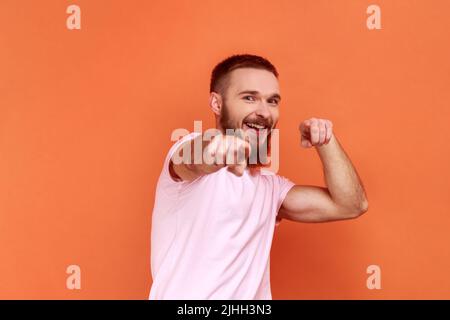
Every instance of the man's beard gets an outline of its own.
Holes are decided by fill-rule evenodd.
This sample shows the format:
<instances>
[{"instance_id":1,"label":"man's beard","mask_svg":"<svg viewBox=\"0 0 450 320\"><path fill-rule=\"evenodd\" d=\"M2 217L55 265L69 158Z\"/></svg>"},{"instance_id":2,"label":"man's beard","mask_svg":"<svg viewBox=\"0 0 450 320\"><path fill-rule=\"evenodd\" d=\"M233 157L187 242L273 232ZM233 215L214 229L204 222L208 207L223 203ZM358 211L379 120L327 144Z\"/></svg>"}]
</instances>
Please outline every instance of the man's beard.
<instances>
[{"instance_id":1,"label":"man's beard","mask_svg":"<svg viewBox=\"0 0 450 320\"><path fill-rule=\"evenodd\" d=\"M270 129L267 129L267 134L260 135L256 133L256 141L250 138L252 153L247 160L247 167L252 168L270 167L271 144L271 140L272 130L270 125ZM221 111L221 114L219 122L224 134L227 134L227 129L232 129L233 134L244 139L243 133L245 137L245 132L243 128L239 127L237 128L238 124L232 122L229 116L228 109L224 99L223 104Z\"/></svg>"}]
</instances>

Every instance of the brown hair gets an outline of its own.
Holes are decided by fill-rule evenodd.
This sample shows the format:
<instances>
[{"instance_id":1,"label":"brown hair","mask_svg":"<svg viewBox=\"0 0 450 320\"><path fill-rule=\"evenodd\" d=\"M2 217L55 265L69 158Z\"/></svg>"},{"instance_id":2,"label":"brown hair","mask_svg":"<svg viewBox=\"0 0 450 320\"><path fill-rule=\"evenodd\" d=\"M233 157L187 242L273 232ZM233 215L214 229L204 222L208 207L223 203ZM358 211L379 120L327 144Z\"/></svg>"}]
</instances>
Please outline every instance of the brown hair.
<instances>
[{"instance_id":1,"label":"brown hair","mask_svg":"<svg viewBox=\"0 0 450 320\"><path fill-rule=\"evenodd\" d=\"M239 54L237 55L233 55L227 58L216 65L212 72L210 84L210 92L217 92L223 95L225 93L227 86L227 77L230 72L236 69L241 68L253 68L266 70L272 72L278 79L278 73L274 65L266 59L262 57L256 55L246 54Z\"/></svg>"}]
</instances>

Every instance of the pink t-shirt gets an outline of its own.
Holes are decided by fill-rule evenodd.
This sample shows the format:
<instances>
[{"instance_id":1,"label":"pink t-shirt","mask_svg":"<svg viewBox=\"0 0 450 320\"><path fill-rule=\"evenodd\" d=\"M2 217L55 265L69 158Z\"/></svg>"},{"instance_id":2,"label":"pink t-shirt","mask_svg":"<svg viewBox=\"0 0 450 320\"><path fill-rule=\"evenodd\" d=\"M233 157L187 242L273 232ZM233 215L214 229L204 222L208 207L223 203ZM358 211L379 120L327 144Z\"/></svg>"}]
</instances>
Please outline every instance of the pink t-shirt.
<instances>
[{"instance_id":1,"label":"pink t-shirt","mask_svg":"<svg viewBox=\"0 0 450 320\"><path fill-rule=\"evenodd\" d=\"M262 169L252 176L246 169L243 176L239 177L228 171L226 167L214 173L200 177L190 182L173 180L169 172L169 161L179 145L188 139L192 139L200 133L192 133L185 136L172 146L165 160L164 166L157 185L152 221L151 246L151 267L153 282L148 299L249 299L272 299L270 283L270 250L278 211L287 193L294 183L283 177Z\"/></svg>"}]
</instances>

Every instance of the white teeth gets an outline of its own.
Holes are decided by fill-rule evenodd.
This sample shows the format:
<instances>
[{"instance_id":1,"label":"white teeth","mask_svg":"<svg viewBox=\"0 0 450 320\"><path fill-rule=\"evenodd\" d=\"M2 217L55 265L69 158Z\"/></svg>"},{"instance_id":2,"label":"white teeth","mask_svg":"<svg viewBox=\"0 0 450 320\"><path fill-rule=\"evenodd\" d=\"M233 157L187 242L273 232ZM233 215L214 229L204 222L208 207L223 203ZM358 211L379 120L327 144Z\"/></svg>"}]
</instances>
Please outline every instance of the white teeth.
<instances>
[{"instance_id":1,"label":"white teeth","mask_svg":"<svg viewBox=\"0 0 450 320\"><path fill-rule=\"evenodd\" d=\"M252 123L246 123L247 126L252 128L259 129L263 129L266 127L264 126Z\"/></svg>"}]
</instances>

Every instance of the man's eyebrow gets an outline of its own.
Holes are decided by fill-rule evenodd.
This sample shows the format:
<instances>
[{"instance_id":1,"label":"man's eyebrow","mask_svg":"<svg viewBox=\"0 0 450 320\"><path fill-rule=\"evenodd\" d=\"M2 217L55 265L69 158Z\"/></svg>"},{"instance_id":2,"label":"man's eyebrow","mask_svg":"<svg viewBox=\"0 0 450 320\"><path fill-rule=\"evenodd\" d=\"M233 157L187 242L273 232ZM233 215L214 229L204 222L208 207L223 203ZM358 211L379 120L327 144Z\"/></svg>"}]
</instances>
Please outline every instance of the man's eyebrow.
<instances>
[{"instance_id":1,"label":"man's eyebrow","mask_svg":"<svg viewBox=\"0 0 450 320\"><path fill-rule=\"evenodd\" d=\"M259 91L251 90L245 90L240 92L239 91L238 95L245 94L251 94L256 95L260 93ZM269 98L278 98L278 100L281 100L281 96L277 93L274 94L270 96L272 97Z\"/></svg>"}]
</instances>

